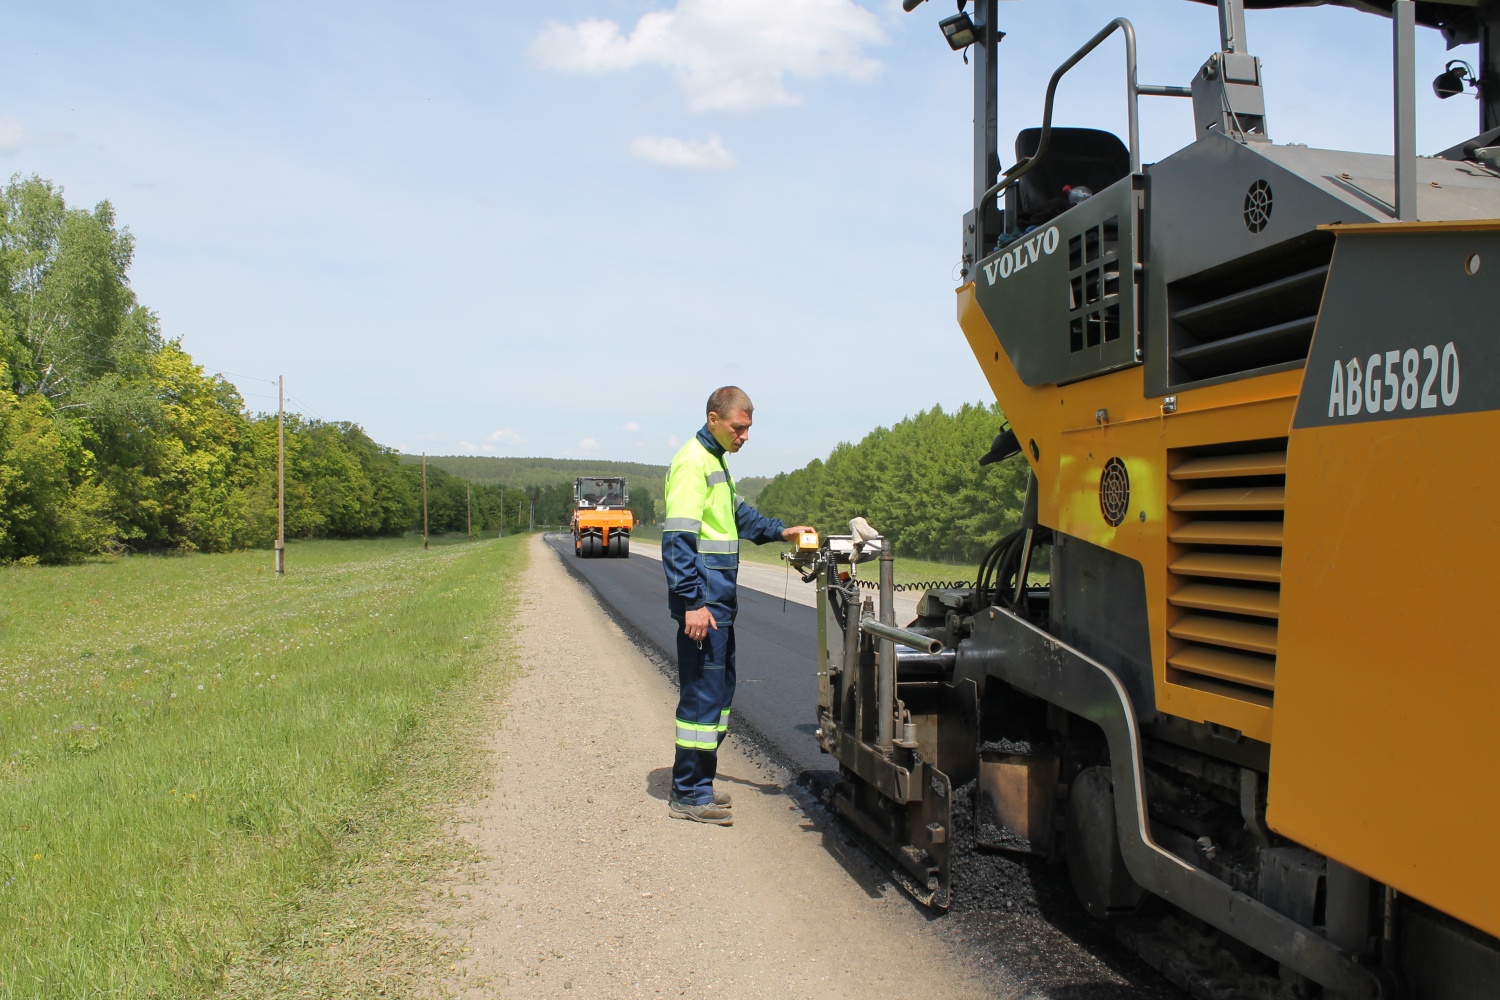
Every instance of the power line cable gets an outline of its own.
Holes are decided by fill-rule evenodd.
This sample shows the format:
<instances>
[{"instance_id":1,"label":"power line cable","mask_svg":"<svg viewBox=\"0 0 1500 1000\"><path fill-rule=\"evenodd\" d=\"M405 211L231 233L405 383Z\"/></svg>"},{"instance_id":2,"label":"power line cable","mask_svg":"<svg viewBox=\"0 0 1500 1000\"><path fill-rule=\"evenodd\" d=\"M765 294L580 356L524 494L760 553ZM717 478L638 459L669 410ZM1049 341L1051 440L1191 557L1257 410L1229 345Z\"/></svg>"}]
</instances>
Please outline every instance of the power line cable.
<instances>
[{"instance_id":1,"label":"power line cable","mask_svg":"<svg viewBox=\"0 0 1500 1000\"><path fill-rule=\"evenodd\" d=\"M323 417L320 413L304 401L290 393L286 393L287 397L293 401L304 407L316 417L327 424L327 418Z\"/></svg>"}]
</instances>

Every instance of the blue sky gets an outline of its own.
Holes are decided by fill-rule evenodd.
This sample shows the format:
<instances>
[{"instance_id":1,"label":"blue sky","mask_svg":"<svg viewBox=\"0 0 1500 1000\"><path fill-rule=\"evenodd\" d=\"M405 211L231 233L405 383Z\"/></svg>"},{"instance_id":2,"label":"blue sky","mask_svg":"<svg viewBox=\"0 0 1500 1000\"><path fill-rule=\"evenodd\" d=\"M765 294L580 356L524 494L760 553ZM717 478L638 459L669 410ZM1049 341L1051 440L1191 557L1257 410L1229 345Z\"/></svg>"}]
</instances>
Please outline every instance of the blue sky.
<instances>
[{"instance_id":1,"label":"blue sky","mask_svg":"<svg viewBox=\"0 0 1500 1000\"><path fill-rule=\"evenodd\" d=\"M9 6L7 59L0 63L0 172L42 175L63 185L73 205L109 198L138 241L133 285L173 337L211 370L231 372L253 408L275 408L271 379L281 373L304 413L359 422L379 441L411 452L570 456L663 462L702 421L702 401L717 384L738 383L757 401L756 428L736 464L740 475L787 470L924 407L990 399L953 318L959 222L969 194L969 72L934 27L953 5L936 0L905 16L895 0L577 0L573 3L57 3ZM1250 13L1249 46L1265 63L1269 127L1275 141L1381 152L1390 149L1390 21L1337 8ZM1137 24L1142 82L1183 84L1217 44L1215 9L1178 0L1003 3L1001 143L1037 120L1050 71L1109 18L1125 14ZM1122 55L1113 42L1069 75L1058 100L1058 122L1123 130ZM1473 46L1446 54L1438 34L1419 31L1419 150L1431 153L1478 131L1474 100L1436 101L1426 83L1453 56L1474 60ZM1163 157L1191 138L1188 102L1145 99L1142 122L1146 161Z\"/></svg>"}]
</instances>

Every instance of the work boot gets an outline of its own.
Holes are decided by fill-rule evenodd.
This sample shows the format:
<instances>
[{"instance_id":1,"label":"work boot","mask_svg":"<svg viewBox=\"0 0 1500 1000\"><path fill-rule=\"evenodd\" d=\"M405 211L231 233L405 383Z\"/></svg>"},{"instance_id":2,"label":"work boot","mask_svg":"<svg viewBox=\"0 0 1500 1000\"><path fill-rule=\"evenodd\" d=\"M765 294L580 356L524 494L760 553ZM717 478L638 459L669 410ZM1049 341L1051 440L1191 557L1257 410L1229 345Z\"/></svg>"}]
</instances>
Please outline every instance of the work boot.
<instances>
[{"instance_id":1,"label":"work boot","mask_svg":"<svg viewBox=\"0 0 1500 1000\"><path fill-rule=\"evenodd\" d=\"M732 795L727 792L723 792L716 789L713 792L713 804L727 809L732 807Z\"/></svg>"},{"instance_id":2,"label":"work boot","mask_svg":"<svg viewBox=\"0 0 1500 1000\"><path fill-rule=\"evenodd\" d=\"M676 801L670 801L670 817L714 825L729 826L733 823L732 816L728 809L712 803L693 805Z\"/></svg>"}]
</instances>

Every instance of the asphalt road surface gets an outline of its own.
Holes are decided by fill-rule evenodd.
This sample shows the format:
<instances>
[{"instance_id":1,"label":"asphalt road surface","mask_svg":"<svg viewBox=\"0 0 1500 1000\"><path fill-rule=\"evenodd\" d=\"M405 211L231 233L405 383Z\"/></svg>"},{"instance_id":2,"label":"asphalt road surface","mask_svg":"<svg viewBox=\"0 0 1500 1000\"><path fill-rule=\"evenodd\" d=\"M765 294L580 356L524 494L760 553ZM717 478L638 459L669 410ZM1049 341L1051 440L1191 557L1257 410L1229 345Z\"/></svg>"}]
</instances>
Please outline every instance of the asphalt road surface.
<instances>
[{"instance_id":1,"label":"asphalt road surface","mask_svg":"<svg viewBox=\"0 0 1500 1000\"><path fill-rule=\"evenodd\" d=\"M817 692L814 646L816 634L815 610L802 604L741 586L736 631L737 686L733 709L735 717L752 727L769 746L764 747L793 772L836 769L833 759L820 751L815 740ZM569 535L554 535L547 538L573 571L583 576L617 620L651 644L669 663L674 662L676 625L668 614L665 578L660 561L638 553L627 559L581 559L574 556ZM794 579L791 586L811 590L811 586Z\"/></svg>"}]
</instances>

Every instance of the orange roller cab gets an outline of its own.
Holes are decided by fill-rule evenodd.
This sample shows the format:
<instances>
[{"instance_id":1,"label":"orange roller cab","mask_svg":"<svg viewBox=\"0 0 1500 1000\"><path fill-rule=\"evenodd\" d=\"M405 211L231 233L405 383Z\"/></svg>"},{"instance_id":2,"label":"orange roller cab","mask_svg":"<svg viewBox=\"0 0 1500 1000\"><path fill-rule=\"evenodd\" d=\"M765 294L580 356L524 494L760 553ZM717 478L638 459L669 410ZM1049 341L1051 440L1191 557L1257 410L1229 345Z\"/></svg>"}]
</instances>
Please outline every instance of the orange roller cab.
<instances>
[{"instance_id":1,"label":"orange roller cab","mask_svg":"<svg viewBox=\"0 0 1500 1000\"><path fill-rule=\"evenodd\" d=\"M598 478L580 477L575 482L575 507L571 520L571 529L577 558L629 558L630 534L634 524L633 514L628 508L628 488L625 478Z\"/></svg>"}]
</instances>

